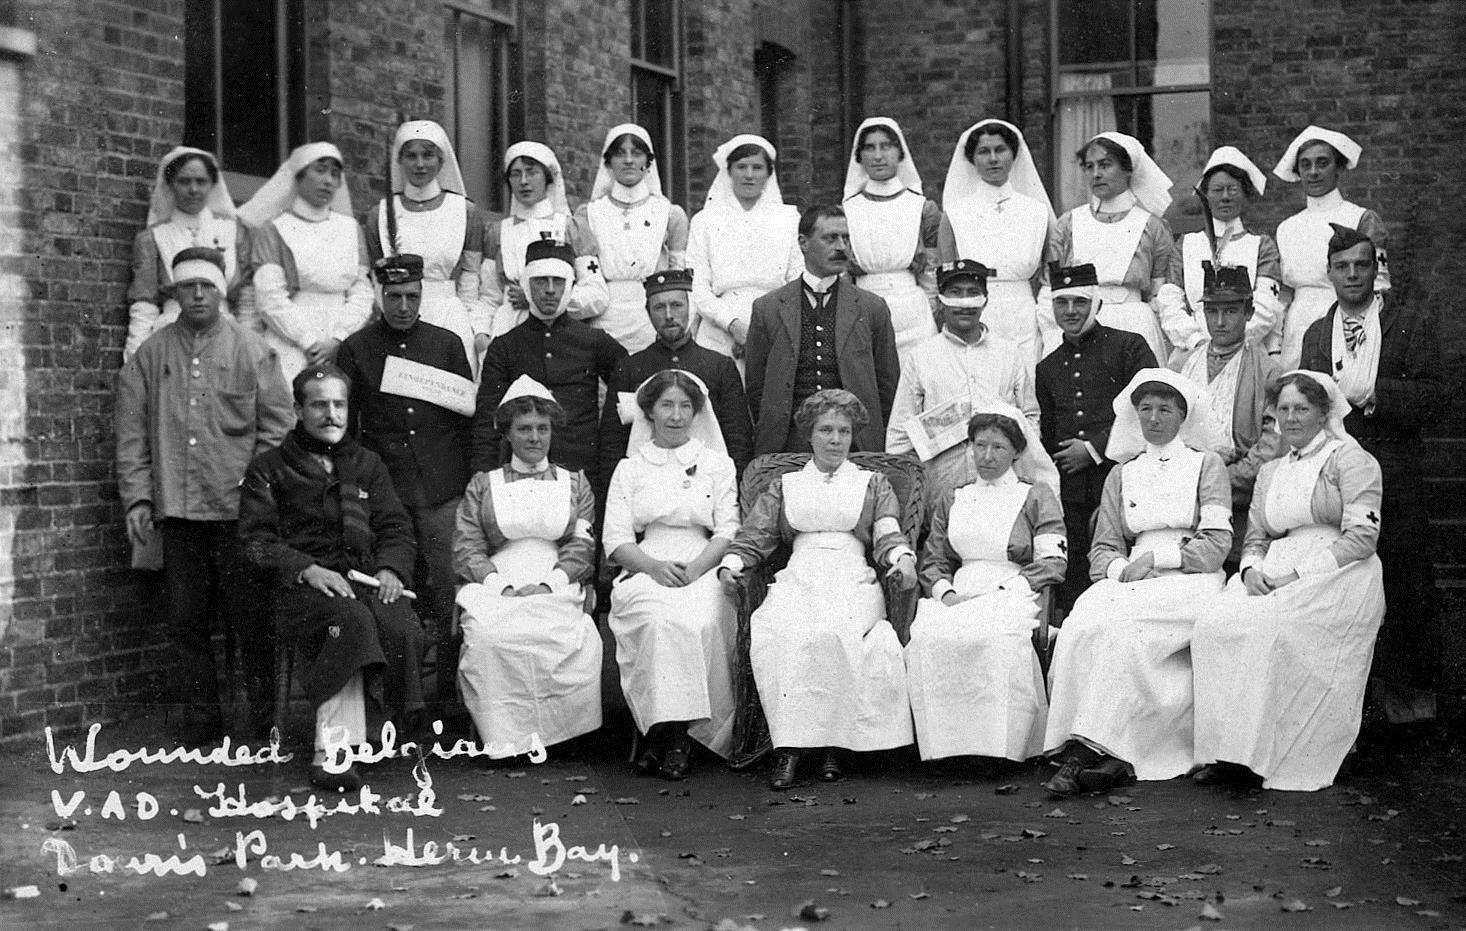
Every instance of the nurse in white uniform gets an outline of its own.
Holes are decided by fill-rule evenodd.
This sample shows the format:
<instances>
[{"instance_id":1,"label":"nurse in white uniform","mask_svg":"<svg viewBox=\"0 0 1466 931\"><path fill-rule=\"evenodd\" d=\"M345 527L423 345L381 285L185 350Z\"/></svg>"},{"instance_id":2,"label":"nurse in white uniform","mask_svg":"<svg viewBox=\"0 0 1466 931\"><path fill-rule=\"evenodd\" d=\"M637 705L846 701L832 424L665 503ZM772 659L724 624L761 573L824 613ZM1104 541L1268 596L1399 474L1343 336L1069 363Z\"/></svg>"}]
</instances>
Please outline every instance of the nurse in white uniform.
<instances>
[{"instance_id":1,"label":"nurse in white uniform","mask_svg":"<svg viewBox=\"0 0 1466 931\"><path fill-rule=\"evenodd\" d=\"M1279 223L1276 236L1281 259L1283 315L1281 324L1269 348L1280 353L1280 364L1287 371L1300 365L1303 337L1309 325L1325 315L1335 300L1334 288L1327 276L1327 246L1334 223L1363 232L1375 244L1378 270L1375 286L1377 293L1390 290L1387 255L1388 233L1379 213L1345 200L1337 186L1343 172L1357 167L1363 147L1342 133L1312 125L1295 137L1272 172L1283 181L1302 183L1308 200L1304 209Z\"/></svg>"},{"instance_id":2,"label":"nurse in white uniform","mask_svg":"<svg viewBox=\"0 0 1466 931\"><path fill-rule=\"evenodd\" d=\"M1205 446L1206 389L1168 369L1141 369L1113 402L1116 417L1105 455L1119 463L1106 480L1090 553L1091 587L1078 598L1059 635L1051 669L1052 692L1044 746L1062 765L1044 787L1058 797L1140 780L1165 780L1186 774L1192 766L1192 680L1190 646L1193 628L1202 610L1223 588L1222 564L1231 546L1231 488L1224 463Z\"/></svg>"},{"instance_id":3,"label":"nurse in white uniform","mask_svg":"<svg viewBox=\"0 0 1466 931\"><path fill-rule=\"evenodd\" d=\"M622 124L608 131L589 203L576 210L576 221L588 227L597 241L602 273L609 291L609 304L602 315L581 318L614 336L631 354L648 347L656 337L645 309L644 280L659 270L685 267L689 220L685 211L663 195L651 140L646 130L636 124Z\"/></svg>"},{"instance_id":4,"label":"nurse in white uniform","mask_svg":"<svg viewBox=\"0 0 1466 931\"><path fill-rule=\"evenodd\" d=\"M775 148L759 135L737 135L720 146L712 156L717 172L710 186L704 206L690 221L687 263L693 271L693 305L696 316L696 341L701 345L735 358L741 375L744 369L742 356L754 300L801 275L805 265L798 243L799 210L784 204L778 185Z\"/></svg>"},{"instance_id":5,"label":"nurse in white uniform","mask_svg":"<svg viewBox=\"0 0 1466 931\"><path fill-rule=\"evenodd\" d=\"M1016 126L998 119L986 119L967 129L960 137L950 161L943 190L943 217L937 246L942 264L964 258L978 261L994 271L988 282L988 302L982 321L998 335L1017 344L1031 371L1043 354L1036 300L1042 277L1042 262L1056 217L1024 136Z\"/></svg>"},{"instance_id":6,"label":"nurse in white uniform","mask_svg":"<svg viewBox=\"0 0 1466 931\"><path fill-rule=\"evenodd\" d=\"M384 198L363 218L371 259L398 253L418 254L424 259L421 321L452 331L462 339L472 372L476 372L489 340L492 319L486 302L481 299L479 275L483 257L486 214L469 200L451 141L441 126L430 120L403 122L394 136L390 166L392 209Z\"/></svg>"},{"instance_id":7,"label":"nurse in white uniform","mask_svg":"<svg viewBox=\"0 0 1466 931\"><path fill-rule=\"evenodd\" d=\"M856 134L845 181L843 206L848 223L853 261L850 270L858 286L882 297L889 307L899 355L904 360L914 345L937 332L933 311L937 237L942 212L936 203L923 196L921 180L899 125L892 118L876 117L863 121Z\"/></svg>"},{"instance_id":8,"label":"nurse in white uniform","mask_svg":"<svg viewBox=\"0 0 1466 931\"><path fill-rule=\"evenodd\" d=\"M1145 337L1158 362L1164 364L1170 355L1163 329L1176 325L1173 321L1185 316L1184 295L1169 279L1175 246L1172 232L1162 216L1171 203L1171 182L1136 138L1116 132L1103 132L1091 139L1079 153L1080 164L1090 181L1091 199L1060 216L1045 259L1065 267L1093 263L1098 277L1096 296L1103 301L1097 319L1104 325L1133 332ZM1039 294L1039 322L1043 334L1045 355L1058 346L1062 335L1053 317L1051 298L1047 286Z\"/></svg>"},{"instance_id":9,"label":"nurse in white uniform","mask_svg":"<svg viewBox=\"0 0 1466 931\"><path fill-rule=\"evenodd\" d=\"M364 325L372 310L373 292L368 276L368 252L362 229L356 222L344 178L341 153L332 143L318 142L300 146L240 210L240 217L260 232L253 239L257 309L266 326L265 339L276 350L284 377L289 380L308 364L333 360L341 342Z\"/></svg>"}]
</instances>

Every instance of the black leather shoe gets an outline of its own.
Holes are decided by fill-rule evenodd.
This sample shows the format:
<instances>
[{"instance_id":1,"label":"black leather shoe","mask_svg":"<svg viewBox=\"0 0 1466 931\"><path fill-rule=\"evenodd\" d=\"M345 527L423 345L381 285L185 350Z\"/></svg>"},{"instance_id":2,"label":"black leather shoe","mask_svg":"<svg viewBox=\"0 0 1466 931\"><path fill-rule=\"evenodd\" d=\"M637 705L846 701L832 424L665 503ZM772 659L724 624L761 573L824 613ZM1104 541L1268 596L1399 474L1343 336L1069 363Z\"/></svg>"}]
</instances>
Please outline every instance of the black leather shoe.
<instances>
[{"instance_id":1,"label":"black leather shoe","mask_svg":"<svg viewBox=\"0 0 1466 931\"><path fill-rule=\"evenodd\" d=\"M843 772L839 762L837 751L833 749L826 749L823 754L819 774L821 780L827 782L837 782L843 778Z\"/></svg>"},{"instance_id":2,"label":"black leather shoe","mask_svg":"<svg viewBox=\"0 0 1466 931\"><path fill-rule=\"evenodd\" d=\"M310 783L314 786L321 789L343 793L356 793L362 786L363 782L357 767L353 765L343 772L338 774L327 773L322 766L313 764L310 768Z\"/></svg>"},{"instance_id":3,"label":"black leather shoe","mask_svg":"<svg viewBox=\"0 0 1466 931\"><path fill-rule=\"evenodd\" d=\"M1191 775L1193 782L1199 785L1214 785L1223 784L1228 781L1222 764L1209 764L1202 767Z\"/></svg>"},{"instance_id":4,"label":"black leather shoe","mask_svg":"<svg viewBox=\"0 0 1466 931\"><path fill-rule=\"evenodd\" d=\"M1243 788L1260 787L1262 779L1243 765L1225 762L1218 762L1204 766L1191 776L1197 785L1219 785Z\"/></svg>"},{"instance_id":5,"label":"black leather shoe","mask_svg":"<svg viewBox=\"0 0 1466 931\"><path fill-rule=\"evenodd\" d=\"M642 738L642 748L634 764L636 772L640 775L648 775L660 771L663 761L664 749L662 745L647 738Z\"/></svg>"},{"instance_id":6,"label":"black leather shoe","mask_svg":"<svg viewBox=\"0 0 1466 931\"><path fill-rule=\"evenodd\" d=\"M1076 779L1081 790L1089 792L1106 792L1112 789L1133 784L1136 780L1133 768L1127 762L1114 758L1107 758L1098 765L1082 769Z\"/></svg>"},{"instance_id":7,"label":"black leather shoe","mask_svg":"<svg viewBox=\"0 0 1466 931\"><path fill-rule=\"evenodd\" d=\"M1077 780L1078 775L1084 768L1084 762L1071 756L1064 761L1056 773L1040 786L1056 798L1063 798L1075 795L1081 790Z\"/></svg>"},{"instance_id":8,"label":"black leather shoe","mask_svg":"<svg viewBox=\"0 0 1466 931\"><path fill-rule=\"evenodd\" d=\"M690 740L685 733L674 738L665 753L660 768L661 776L669 780L683 780L688 776L691 766L691 753L692 749Z\"/></svg>"},{"instance_id":9,"label":"black leather shoe","mask_svg":"<svg viewBox=\"0 0 1466 931\"><path fill-rule=\"evenodd\" d=\"M796 784L799 756L795 751L787 750L778 750L776 755L769 779L769 788L777 791L791 788Z\"/></svg>"}]
</instances>

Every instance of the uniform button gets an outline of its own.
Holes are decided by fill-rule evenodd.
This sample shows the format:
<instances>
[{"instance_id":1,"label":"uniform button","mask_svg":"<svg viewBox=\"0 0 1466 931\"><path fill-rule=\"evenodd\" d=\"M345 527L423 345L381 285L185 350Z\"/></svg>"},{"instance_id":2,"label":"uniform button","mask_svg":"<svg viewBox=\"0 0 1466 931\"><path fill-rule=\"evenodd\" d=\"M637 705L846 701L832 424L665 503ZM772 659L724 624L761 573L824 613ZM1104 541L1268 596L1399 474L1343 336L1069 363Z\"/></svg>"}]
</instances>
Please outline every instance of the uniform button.
<instances>
[{"instance_id":1,"label":"uniform button","mask_svg":"<svg viewBox=\"0 0 1466 931\"><path fill-rule=\"evenodd\" d=\"M548 359L553 357L551 352L546 352L544 357Z\"/></svg>"},{"instance_id":2,"label":"uniform button","mask_svg":"<svg viewBox=\"0 0 1466 931\"><path fill-rule=\"evenodd\" d=\"M1073 377L1078 378L1080 377L1080 373L1077 371L1073 373Z\"/></svg>"},{"instance_id":3,"label":"uniform button","mask_svg":"<svg viewBox=\"0 0 1466 931\"><path fill-rule=\"evenodd\" d=\"M406 408L406 413L409 414L413 414L414 412L414 408L410 406Z\"/></svg>"},{"instance_id":4,"label":"uniform button","mask_svg":"<svg viewBox=\"0 0 1466 931\"><path fill-rule=\"evenodd\" d=\"M1085 433L1086 432L1082 429L1081 429L1077 431L1078 435L1082 437Z\"/></svg>"},{"instance_id":5,"label":"uniform button","mask_svg":"<svg viewBox=\"0 0 1466 931\"><path fill-rule=\"evenodd\" d=\"M679 357L674 355L671 359L672 363L677 363L681 362Z\"/></svg>"},{"instance_id":6,"label":"uniform button","mask_svg":"<svg viewBox=\"0 0 1466 931\"><path fill-rule=\"evenodd\" d=\"M197 439L194 437L190 437L187 443L191 446L197 446Z\"/></svg>"},{"instance_id":7,"label":"uniform button","mask_svg":"<svg viewBox=\"0 0 1466 931\"><path fill-rule=\"evenodd\" d=\"M196 357L191 360L192 365L196 366L200 364L200 359Z\"/></svg>"},{"instance_id":8,"label":"uniform button","mask_svg":"<svg viewBox=\"0 0 1466 931\"><path fill-rule=\"evenodd\" d=\"M1084 392L1080 391L1076 391L1076 397L1082 397ZM410 413L410 408L409 411Z\"/></svg>"},{"instance_id":9,"label":"uniform button","mask_svg":"<svg viewBox=\"0 0 1466 931\"><path fill-rule=\"evenodd\" d=\"M415 436L415 430L410 429L408 432L409 436Z\"/></svg>"},{"instance_id":10,"label":"uniform button","mask_svg":"<svg viewBox=\"0 0 1466 931\"><path fill-rule=\"evenodd\" d=\"M191 376L196 379L201 378L201 372L197 370L193 370L191 373Z\"/></svg>"},{"instance_id":11,"label":"uniform button","mask_svg":"<svg viewBox=\"0 0 1466 931\"><path fill-rule=\"evenodd\" d=\"M815 329L816 329L817 332L823 332L823 328L822 325L816 325Z\"/></svg>"},{"instance_id":12,"label":"uniform button","mask_svg":"<svg viewBox=\"0 0 1466 931\"><path fill-rule=\"evenodd\" d=\"M816 347L822 347L822 342L818 340L816 342Z\"/></svg>"},{"instance_id":13,"label":"uniform button","mask_svg":"<svg viewBox=\"0 0 1466 931\"><path fill-rule=\"evenodd\" d=\"M1078 353L1076 353L1074 357L1077 360L1082 358L1082 354Z\"/></svg>"},{"instance_id":14,"label":"uniform button","mask_svg":"<svg viewBox=\"0 0 1466 931\"><path fill-rule=\"evenodd\" d=\"M191 407L196 407L199 399L193 398L189 402Z\"/></svg>"},{"instance_id":15,"label":"uniform button","mask_svg":"<svg viewBox=\"0 0 1466 931\"><path fill-rule=\"evenodd\" d=\"M1075 415L1080 417L1084 416L1084 412L1082 410L1078 410Z\"/></svg>"},{"instance_id":16,"label":"uniform button","mask_svg":"<svg viewBox=\"0 0 1466 931\"><path fill-rule=\"evenodd\" d=\"M405 350L407 348L405 343L400 343L399 345L399 349L403 349Z\"/></svg>"}]
</instances>

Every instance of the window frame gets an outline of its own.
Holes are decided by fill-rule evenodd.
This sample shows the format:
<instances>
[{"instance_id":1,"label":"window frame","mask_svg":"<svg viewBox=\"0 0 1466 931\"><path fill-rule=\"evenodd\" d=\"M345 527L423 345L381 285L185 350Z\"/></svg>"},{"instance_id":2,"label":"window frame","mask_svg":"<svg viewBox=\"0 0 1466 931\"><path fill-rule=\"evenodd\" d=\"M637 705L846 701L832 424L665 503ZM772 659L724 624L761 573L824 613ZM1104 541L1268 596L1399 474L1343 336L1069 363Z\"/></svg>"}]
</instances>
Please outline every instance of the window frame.
<instances>
[{"instance_id":1,"label":"window frame","mask_svg":"<svg viewBox=\"0 0 1466 931\"><path fill-rule=\"evenodd\" d=\"M628 53L629 71L628 88L630 111L635 119L638 102L638 76L645 75L657 79L662 85L661 99L663 138L653 139L658 162L667 167L664 194L676 203L684 200L687 192L684 108L681 78L683 47L683 8L681 0L670 0L672 17L671 36L671 66L656 63L634 54ZM631 39L640 35L645 50L646 20L647 10L644 0L629 0ZM628 42L628 50L635 48L636 42Z\"/></svg>"},{"instance_id":2,"label":"window frame","mask_svg":"<svg viewBox=\"0 0 1466 931\"><path fill-rule=\"evenodd\" d=\"M445 28L451 26L453 45L446 50L449 58L444 87L451 105L445 113L448 124L445 128L457 149L461 147L458 131L461 120L462 99L457 80L458 64L461 60L464 40L461 18L470 17L487 22L497 35L495 54L505 65L494 77L494 110L498 116L492 131L503 144L493 156L498 160L516 137L523 135L523 75L518 33L519 19L519 0L492 0L486 3L474 3L467 0L443 0L442 5L446 19ZM480 207L501 212L508 209L502 183L495 183L491 174L487 202ZM517 88L521 100L517 107L512 99ZM498 9L501 1L507 4L507 11Z\"/></svg>"}]
</instances>

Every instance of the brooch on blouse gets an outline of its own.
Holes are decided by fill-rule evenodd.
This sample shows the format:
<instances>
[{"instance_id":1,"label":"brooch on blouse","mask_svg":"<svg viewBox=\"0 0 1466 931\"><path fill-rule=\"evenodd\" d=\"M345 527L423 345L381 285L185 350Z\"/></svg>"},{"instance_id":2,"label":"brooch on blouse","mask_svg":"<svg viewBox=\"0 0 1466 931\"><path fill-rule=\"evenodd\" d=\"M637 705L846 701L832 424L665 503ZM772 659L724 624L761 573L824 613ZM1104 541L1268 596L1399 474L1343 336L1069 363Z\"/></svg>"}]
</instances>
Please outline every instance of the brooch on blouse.
<instances>
[{"instance_id":1,"label":"brooch on blouse","mask_svg":"<svg viewBox=\"0 0 1466 931\"><path fill-rule=\"evenodd\" d=\"M687 489L692 486L692 477L695 476L697 469L697 465L695 464L685 470L685 475L687 476L682 483L682 488Z\"/></svg>"}]
</instances>

